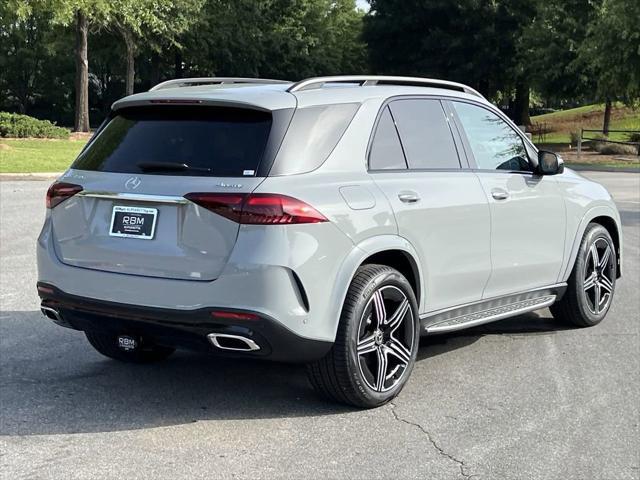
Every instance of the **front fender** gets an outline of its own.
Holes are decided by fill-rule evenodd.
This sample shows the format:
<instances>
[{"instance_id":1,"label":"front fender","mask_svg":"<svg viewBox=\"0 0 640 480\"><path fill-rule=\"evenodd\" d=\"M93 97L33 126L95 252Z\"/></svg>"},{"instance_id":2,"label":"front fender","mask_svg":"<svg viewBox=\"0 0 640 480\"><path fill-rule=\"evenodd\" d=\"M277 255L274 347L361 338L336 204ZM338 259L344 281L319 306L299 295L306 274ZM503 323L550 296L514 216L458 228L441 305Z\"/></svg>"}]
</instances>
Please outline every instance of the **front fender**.
<instances>
[{"instance_id":1,"label":"front fender","mask_svg":"<svg viewBox=\"0 0 640 480\"><path fill-rule=\"evenodd\" d=\"M600 204L588 208L580 221L571 245L570 253L567 258L567 260L564 264L558 282L566 282L570 275L576 260L581 241L583 237L587 227L592 220L598 217L608 217L614 220L615 225L619 241L618 256L619 254L619 269L618 274L621 275L621 270L623 250L623 240L621 228L621 221L619 213L615 207L609 204Z\"/></svg>"}]
</instances>

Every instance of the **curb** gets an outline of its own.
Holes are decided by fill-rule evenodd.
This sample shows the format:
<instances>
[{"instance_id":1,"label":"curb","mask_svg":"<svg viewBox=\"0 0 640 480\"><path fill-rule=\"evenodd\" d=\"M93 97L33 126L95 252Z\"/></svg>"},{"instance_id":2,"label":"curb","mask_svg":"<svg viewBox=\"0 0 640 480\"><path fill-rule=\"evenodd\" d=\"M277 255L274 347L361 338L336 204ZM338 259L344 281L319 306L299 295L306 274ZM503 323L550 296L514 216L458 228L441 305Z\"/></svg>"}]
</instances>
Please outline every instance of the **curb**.
<instances>
[{"instance_id":1,"label":"curb","mask_svg":"<svg viewBox=\"0 0 640 480\"><path fill-rule=\"evenodd\" d=\"M576 171L585 171L602 172L625 173L640 173L640 168L622 167L617 168L615 167L601 167L597 166L574 164L565 164L566 167Z\"/></svg>"},{"instance_id":2,"label":"curb","mask_svg":"<svg viewBox=\"0 0 640 480\"><path fill-rule=\"evenodd\" d=\"M20 180L25 181L35 181L50 180L54 180L61 176L65 172L38 172L34 173L0 173L0 181Z\"/></svg>"}]
</instances>

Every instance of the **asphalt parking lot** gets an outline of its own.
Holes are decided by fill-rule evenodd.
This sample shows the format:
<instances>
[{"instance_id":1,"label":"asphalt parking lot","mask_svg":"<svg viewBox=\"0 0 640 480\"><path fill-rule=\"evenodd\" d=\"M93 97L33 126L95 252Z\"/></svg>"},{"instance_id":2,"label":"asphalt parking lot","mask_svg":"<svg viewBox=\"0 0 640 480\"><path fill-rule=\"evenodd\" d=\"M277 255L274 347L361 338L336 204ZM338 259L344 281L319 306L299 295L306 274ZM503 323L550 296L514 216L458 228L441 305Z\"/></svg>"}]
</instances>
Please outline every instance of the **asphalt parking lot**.
<instances>
[{"instance_id":1,"label":"asphalt parking lot","mask_svg":"<svg viewBox=\"0 0 640 480\"><path fill-rule=\"evenodd\" d=\"M547 310L455 334L423 339L412 377L401 395L390 405L374 410L359 411L319 401L307 382L303 368L297 366L218 359L180 351L165 363L149 366L128 366L104 359L90 347L81 333L57 327L39 313L35 284L35 242L44 214L44 194L49 181L0 181L0 475L3 479L42 478L86 479L181 478L241 478L602 479L638 479L640 474L640 175L624 173L586 173L607 186L618 203L624 225L624 278L618 283L613 307L603 324L590 329L572 329L553 320Z\"/></svg>"}]
</instances>

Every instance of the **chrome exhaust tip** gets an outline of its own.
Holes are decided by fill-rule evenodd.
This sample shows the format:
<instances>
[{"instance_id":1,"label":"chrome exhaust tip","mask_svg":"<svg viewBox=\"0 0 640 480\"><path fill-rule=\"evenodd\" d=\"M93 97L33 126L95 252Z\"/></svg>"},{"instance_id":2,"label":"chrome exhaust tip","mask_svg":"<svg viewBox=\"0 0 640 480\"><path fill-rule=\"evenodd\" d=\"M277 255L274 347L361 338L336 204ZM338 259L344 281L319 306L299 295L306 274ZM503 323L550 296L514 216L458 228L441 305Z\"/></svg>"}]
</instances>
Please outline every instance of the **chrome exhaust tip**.
<instances>
[{"instance_id":1,"label":"chrome exhaust tip","mask_svg":"<svg viewBox=\"0 0 640 480\"><path fill-rule=\"evenodd\" d=\"M41 311L43 315L50 319L60 323L65 323L60 314L56 309L47 306L41 305Z\"/></svg>"},{"instance_id":2,"label":"chrome exhaust tip","mask_svg":"<svg viewBox=\"0 0 640 480\"><path fill-rule=\"evenodd\" d=\"M230 334L216 333L207 334L207 337L214 346L222 350L247 352L260 350L260 346L255 342L253 340L243 336Z\"/></svg>"}]
</instances>

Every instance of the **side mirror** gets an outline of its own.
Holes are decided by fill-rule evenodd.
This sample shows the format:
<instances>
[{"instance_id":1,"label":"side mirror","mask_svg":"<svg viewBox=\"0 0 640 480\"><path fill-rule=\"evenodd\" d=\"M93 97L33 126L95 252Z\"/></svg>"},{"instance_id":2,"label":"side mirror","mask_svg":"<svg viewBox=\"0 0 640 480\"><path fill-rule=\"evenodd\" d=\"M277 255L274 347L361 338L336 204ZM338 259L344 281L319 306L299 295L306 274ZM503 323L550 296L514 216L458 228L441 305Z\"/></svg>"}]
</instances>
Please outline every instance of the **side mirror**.
<instances>
[{"instance_id":1,"label":"side mirror","mask_svg":"<svg viewBox=\"0 0 640 480\"><path fill-rule=\"evenodd\" d=\"M564 171L564 164L556 153L542 150L538 152L538 172L542 175L553 175L561 173Z\"/></svg>"}]
</instances>

